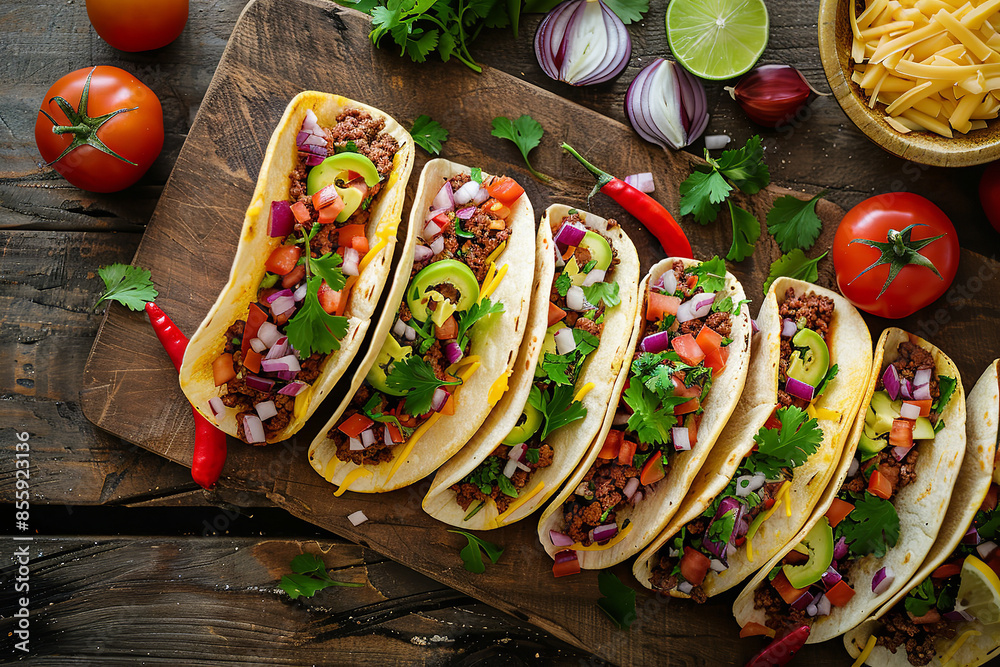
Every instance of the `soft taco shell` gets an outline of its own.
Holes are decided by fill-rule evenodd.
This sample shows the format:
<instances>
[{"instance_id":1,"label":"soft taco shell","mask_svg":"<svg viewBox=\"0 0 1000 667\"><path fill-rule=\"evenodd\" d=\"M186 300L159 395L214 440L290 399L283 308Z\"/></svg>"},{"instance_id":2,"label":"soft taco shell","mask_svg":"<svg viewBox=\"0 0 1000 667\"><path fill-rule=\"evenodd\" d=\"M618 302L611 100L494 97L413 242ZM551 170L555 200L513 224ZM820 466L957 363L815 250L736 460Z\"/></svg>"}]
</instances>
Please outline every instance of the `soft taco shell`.
<instances>
[{"instance_id":1,"label":"soft taco shell","mask_svg":"<svg viewBox=\"0 0 1000 667\"><path fill-rule=\"evenodd\" d=\"M545 503L573 471L602 425L614 387L614 381L626 357L638 299L639 261L633 244L619 226L608 228L606 220L593 214L584 214L586 227L602 233L616 251L619 262L614 271L614 281L618 283L621 303L607 310L600 345L588 358L576 384L577 390L589 384L594 385L580 401L587 409L587 415L550 435L545 441L554 449L553 464L536 471L522 492L522 498L543 483L541 489L507 514L500 524L496 505L491 500L469 520L463 520L467 513L455 502L456 494L450 487L465 477L496 449L520 417L533 384L535 367L548 324L548 308L554 269L554 244L551 231L553 221L560 222L569 214L570 208L558 203L547 208L539 228L536 251L536 282L529 318L530 324L519 354L510 389L481 428L459 453L438 470L431 487L423 502L423 509L435 518L452 525L472 530L488 530L520 520Z\"/></svg>"},{"instance_id":2,"label":"soft taco shell","mask_svg":"<svg viewBox=\"0 0 1000 667\"><path fill-rule=\"evenodd\" d=\"M534 214L526 193L514 203L509 217L511 233L505 248L495 260L498 271L506 264L506 274L490 297L493 302L503 302L505 311L483 320L473 326L471 346L466 358L477 356L481 365L454 394L455 414L441 418L418 436L396 446L393 460L380 464L363 466L372 474L353 479L349 490L369 493L390 491L410 484L430 474L458 451L474 434L494 407L489 398L500 399L499 391L505 388L507 375L512 371L522 339L529 325L528 308L534 276L534 254L523 250L531 246L534 226ZM374 362L394 322L400 302L408 285L413 258L413 239L407 241L407 252L402 259L380 323L371 343L371 347L355 377L350 392L310 445L309 460L314 469L328 481L339 486L359 466L336 459L336 445L326 434L337 422ZM444 159L433 159L426 164L421 175L410 216L410 230L422 228L434 197L446 179L461 173L470 173L470 168ZM397 458L404 455L406 459L396 467Z\"/></svg>"},{"instance_id":3,"label":"soft taco shell","mask_svg":"<svg viewBox=\"0 0 1000 667\"><path fill-rule=\"evenodd\" d=\"M870 402L878 380L885 367L898 357L897 347L908 340L934 355L937 375L949 375L957 380L956 390L941 416L945 423L933 441L922 442L915 469L917 480L896 493L894 503L900 522L900 531L896 546L889 549L883 559L870 555L858 560L853 569L851 583L856 593L847 605L833 608L831 615L816 617L807 643L816 643L839 636L860 623L901 589L905 588L926 556L939 532L965 453L965 397L958 369L943 352L925 340L897 328L887 328L876 345L872 370L861 406L836 472L809 521L758 573L741 593L734 604L734 614L741 627L752 620L764 625L766 618L764 612L754 608L753 592L785 554L802 540L815 523L825 515L847 476L864 426L863 414ZM873 594L870 584L875 573L883 566L890 566L895 574L895 583L880 595Z\"/></svg>"},{"instance_id":4,"label":"soft taco shell","mask_svg":"<svg viewBox=\"0 0 1000 667\"><path fill-rule=\"evenodd\" d=\"M996 453L1000 418L1000 390L998 386L998 367L999 359L989 365L967 398L966 453L946 515L937 538L922 565L907 585L899 591L868 620L844 635L844 644L852 658L859 656L872 633L878 634L880 624L877 620L907 596L912 587L919 584L950 556L958 546L979 509L991 484ZM980 635L969 636L953 657L957 664L972 667L983 664L1000 654L1000 624L986 626L977 622L957 624L955 639L938 641L939 653L945 652L968 630L976 630ZM894 655L884 646L876 646L866 660L867 664L894 667L910 667L905 649L899 648Z\"/></svg>"},{"instance_id":5,"label":"soft taco shell","mask_svg":"<svg viewBox=\"0 0 1000 667\"><path fill-rule=\"evenodd\" d=\"M616 564L637 553L659 533L678 510L685 495L732 414L743 390L749 367L749 349L752 332L749 311L744 307L739 316L733 318L729 359L723 372L713 380L699 429L696 447L676 454L664 479L657 482L656 490L635 507L629 506L616 512L619 522L630 519L632 526L628 535L609 548L576 552L582 569L600 569ZM562 491L546 509L538 524L539 539L551 557L564 548L552 546L548 530L559 530L563 523L562 505L574 492L594 463L612 424L620 394L620 389L613 394L603 427L591 445L586 457ZM667 258L653 266L640 286L641 304L637 310L631 345L626 359L630 363L644 327L648 289L666 271L671 269L676 260L688 266L698 265L699 261L683 258ZM727 271L724 292L736 303L746 298L742 286L732 274ZM627 374L629 364L625 364L623 371ZM618 383L624 386L624 377Z\"/></svg>"},{"instance_id":6,"label":"soft taco shell","mask_svg":"<svg viewBox=\"0 0 1000 667\"><path fill-rule=\"evenodd\" d=\"M788 278L780 278L774 282L766 295L757 319L759 331L754 337L753 350L746 385L737 407L694 482L681 511L670 522L661 534L636 560L632 570L639 582L649 588L650 573L657 562L659 550L689 522L698 517L726 487L754 444L754 436L769 418L777 402L782 321L779 312L779 304L790 287L799 295L808 292L834 299L835 306L827 340L832 364L838 364L838 373L814 406L821 415L835 418L818 420L824 438L816 453L795 470L789 495L792 511L790 518L784 508L775 512L760 526L753 540L753 561L749 560L747 548L743 548L729 558L729 568L719 573L710 570L701 586L710 597L735 586L769 560L808 520L835 470L862 397L857 388L864 385L871 373L872 347L869 330L857 310L839 294L812 284ZM675 590L669 593L676 597L691 597Z\"/></svg>"},{"instance_id":7,"label":"soft taco shell","mask_svg":"<svg viewBox=\"0 0 1000 667\"><path fill-rule=\"evenodd\" d=\"M265 261L282 240L268 235L270 201L289 199L290 177L298 162L296 139L307 110L312 109L322 126L335 126L337 115L347 108L361 109L385 121L384 132L394 137L400 146L394 157L392 172L372 208L366 232L371 248L357 282L351 292L345 312L349 320L349 329L338 350L327 356L321 373L310 388L296 396L293 418L285 428L266 442L277 442L289 438L301 428L342 376L361 347L389 273L408 180L412 169L414 155L412 138L395 120L380 110L337 95L306 90L291 100L269 141L250 204L246 212L229 279L198 329L190 339L179 374L180 386L193 406L211 422L230 435L237 436L236 410L228 410L217 419L208 406L209 399L221 395L214 381L212 362L224 351L226 330L238 319L246 319L250 303L256 300L259 285L265 274Z\"/></svg>"}]
</instances>

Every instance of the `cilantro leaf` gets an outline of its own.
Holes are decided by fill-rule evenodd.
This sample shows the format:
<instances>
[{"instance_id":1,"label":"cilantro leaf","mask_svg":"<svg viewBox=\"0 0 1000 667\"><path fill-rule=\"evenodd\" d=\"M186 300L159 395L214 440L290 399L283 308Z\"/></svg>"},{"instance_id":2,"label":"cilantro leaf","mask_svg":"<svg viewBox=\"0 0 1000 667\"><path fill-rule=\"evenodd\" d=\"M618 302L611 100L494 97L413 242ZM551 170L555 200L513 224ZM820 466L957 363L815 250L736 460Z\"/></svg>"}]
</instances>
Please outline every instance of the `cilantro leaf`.
<instances>
[{"instance_id":1,"label":"cilantro leaf","mask_svg":"<svg viewBox=\"0 0 1000 667\"><path fill-rule=\"evenodd\" d=\"M423 415L430 411L434 392L438 388L443 386L460 385L462 380L447 381L438 379L432 368L421 356L412 355L403 360L395 362L386 375L386 384L391 389L405 394L405 409L409 415Z\"/></svg>"},{"instance_id":2,"label":"cilantro leaf","mask_svg":"<svg viewBox=\"0 0 1000 667\"><path fill-rule=\"evenodd\" d=\"M694 171L680 186L680 212L682 216L690 214L694 215L696 221L703 225L715 220L721 208L720 204L724 202L733 188L718 171L712 169L708 171Z\"/></svg>"},{"instance_id":3,"label":"cilantro leaf","mask_svg":"<svg viewBox=\"0 0 1000 667\"><path fill-rule=\"evenodd\" d=\"M627 404L632 408L633 412L627 423L628 429L635 433L643 443L658 444L665 444L669 441L670 429L678 422L673 413L673 407L690 399L679 397L670 397L662 400L642 384L636 383L630 385L623 395Z\"/></svg>"},{"instance_id":4,"label":"cilantro leaf","mask_svg":"<svg viewBox=\"0 0 1000 667\"><path fill-rule=\"evenodd\" d=\"M598 576L598 585L602 596L598 601L598 606L609 618L613 623L621 629L628 629L637 618L636 607L636 591L630 587L623 584L617 576L608 570L602 570Z\"/></svg>"},{"instance_id":5,"label":"cilantro leaf","mask_svg":"<svg viewBox=\"0 0 1000 667\"><path fill-rule=\"evenodd\" d=\"M443 142L447 141L449 132L436 121L432 120L428 115L421 115L416 118L410 131L415 143L421 147L429 153L436 155L440 154Z\"/></svg>"},{"instance_id":6,"label":"cilantro leaf","mask_svg":"<svg viewBox=\"0 0 1000 667\"><path fill-rule=\"evenodd\" d=\"M158 294L151 281L151 272L141 267L116 263L98 268L98 274L102 279L105 285L105 289L101 294L94 306L94 310L105 300L116 301L134 311L142 310L146 304L155 300Z\"/></svg>"},{"instance_id":7,"label":"cilantro leaf","mask_svg":"<svg viewBox=\"0 0 1000 667\"><path fill-rule=\"evenodd\" d=\"M293 600L299 597L313 597L316 592L332 586L353 587L361 587L365 584L350 582L341 582L331 579L322 560L317 555L305 553L295 556L291 562L292 575L283 575L279 585Z\"/></svg>"},{"instance_id":8,"label":"cilantro leaf","mask_svg":"<svg viewBox=\"0 0 1000 667\"><path fill-rule=\"evenodd\" d=\"M856 502L855 507L837 526L837 533L841 536L845 537L850 551L853 555L860 556L871 554L878 558L884 557L888 549L896 545L899 535L900 526L898 514L892 502L885 500L866 492L862 498Z\"/></svg>"},{"instance_id":9,"label":"cilantro leaf","mask_svg":"<svg viewBox=\"0 0 1000 667\"><path fill-rule=\"evenodd\" d=\"M707 531L707 536L710 540L719 544L724 545L728 543L735 527L736 510L732 509L716 520L712 521Z\"/></svg>"},{"instance_id":10,"label":"cilantro leaf","mask_svg":"<svg viewBox=\"0 0 1000 667\"><path fill-rule=\"evenodd\" d=\"M587 303L599 306L602 299L607 307L613 307L619 304L621 300L619 294L619 283L615 283L598 282L588 286L583 286L582 288Z\"/></svg>"},{"instance_id":11,"label":"cilantro leaf","mask_svg":"<svg viewBox=\"0 0 1000 667\"><path fill-rule=\"evenodd\" d=\"M785 276L809 282L815 282L818 278L818 270L817 265L829 252L825 252L814 259L807 258L801 249L794 249L771 264L769 275L763 286L764 295L768 291L771 285L777 278Z\"/></svg>"},{"instance_id":12,"label":"cilantro leaf","mask_svg":"<svg viewBox=\"0 0 1000 667\"><path fill-rule=\"evenodd\" d=\"M458 344L463 350L468 340L467 335L470 328L478 321L494 314L499 314L504 312L504 304L500 302L493 303L489 298L483 298L472 306L459 317L457 339Z\"/></svg>"},{"instance_id":13,"label":"cilantro leaf","mask_svg":"<svg viewBox=\"0 0 1000 667\"><path fill-rule=\"evenodd\" d=\"M770 429L762 427L754 436L754 440L758 447L757 454L778 460L780 467L794 468L802 465L818 449L824 437L816 419L808 417L806 412L795 406L778 408L776 415L781 424L780 429Z\"/></svg>"},{"instance_id":14,"label":"cilantro leaf","mask_svg":"<svg viewBox=\"0 0 1000 667\"><path fill-rule=\"evenodd\" d=\"M723 151L719 159L714 161L709 159L710 163L727 179L746 194L755 194L765 187L771 182L768 168L764 160L762 141L760 135L754 135L749 139L744 147Z\"/></svg>"},{"instance_id":15,"label":"cilantro leaf","mask_svg":"<svg viewBox=\"0 0 1000 667\"><path fill-rule=\"evenodd\" d=\"M718 299L714 301L710 312L727 312L735 315L739 314L744 304L750 303L750 299L742 299L735 303L733 301L731 297L728 295L722 299Z\"/></svg>"},{"instance_id":16,"label":"cilantro leaf","mask_svg":"<svg viewBox=\"0 0 1000 667\"><path fill-rule=\"evenodd\" d=\"M556 278L555 283L556 289L560 296L565 297L570 287L572 287L572 281L567 272L563 272Z\"/></svg>"},{"instance_id":17,"label":"cilantro leaf","mask_svg":"<svg viewBox=\"0 0 1000 667\"><path fill-rule=\"evenodd\" d=\"M944 375L938 375L939 391L939 397L932 407L932 411L941 414L951 398L957 385L956 379L952 377Z\"/></svg>"},{"instance_id":18,"label":"cilantro leaf","mask_svg":"<svg viewBox=\"0 0 1000 667\"><path fill-rule=\"evenodd\" d=\"M729 201L729 210L733 228L733 237L732 244L726 258L732 261L742 261L752 254L755 244L761 233L760 224L754 215Z\"/></svg>"},{"instance_id":19,"label":"cilantro leaf","mask_svg":"<svg viewBox=\"0 0 1000 667\"><path fill-rule=\"evenodd\" d=\"M328 253L320 257L309 259L309 268L314 275L318 276L324 280L329 288L334 291L340 291L346 284L346 277L340 268L342 263L342 259L338 253Z\"/></svg>"},{"instance_id":20,"label":"cilantro leaf","mask_svg":"<svg viewBox=\"0 0 1000 667\"><path fill-rule=\"evenodd\" d=\"M587 408L579 401L573 399L575 387L571 385L560 384L554 386L547 390L541 390L537 385L533 386L529 394L528 403L544 414L544 425L541 436L543 442L551 433L572 422L584 418L587 414Z\"/></svg>"},{"instance_id":21,"label":"cilantro leaf","mask_svg":"<svg viewBox=\"0 0 1000 667\"><path fill-rule=\"evenodd\" d=\"M696 285L702 287L705 292L721 292L725 287L727 269L724 260L716 256L711 259L685 270L689 273L696 275L699 279Z\"/></svg>"},{"instance_id":22,"label":"cilantro leaf","mask_svg":"<svg viewBox=\"0 0 1000 667\"><path fill-rule=\"evenodd\" d=\"M411 32L404 45L405 53L415 62L425 62L427 56L434 50L438 43L439 32L435 29L427 30L426 31L417 29Z\"/></svg>"},{"instance_id":23,"label":"cilantro leaf","mask_svg":"<svg viewBox=\"0 0 1000 667\"><path fill-rule=\"evenodd\" d=\"M935 605L935 596L933 583L930 577L926 577L919 585L912 588L905 598L904 603L906 611L911 613L915 617L919 617L924 615L930 611Z\"/></svg>"},{"instance_id":24,"label":"cilantro leaf","mask_svg":"<svg viewBox=\"0 0 1000 667\"><path fill-rule=\"evenodd\" d=\"M525 114L513 121L506 117L500 116L494 118L492 124L493 128L491 134L496 137L510 140L516 145L532 175L544 182L552 181L550 177L536 171L529 162L528 155L532 149L538 146L544 133L542 126L529 115Z\"/></svg>"},{"instance_id":25,"label":"cilantro leaf","mask_svg":"<svg viewBox=\"0 0 1000 667\"><path fill-rule=\"evenodd\" d=\"M482 558L481 550L485 552L492 563L496 564L505 549L463 530L449 530L449 532L461 535L467 538L468 544L459 552L467 571L479 574L486 570Z\"/></svg>"},{"instance_id":26,"label":"cilantro leaf","mask_svg":"<svg viewBox=\"0 0 1000 667\"><path fill-rule=\"evenodd\" d=\"M839 371L839 366L836 364L829 368L826 374L817 386L813 396L817 397L821 396L826 387L831 380L835 378Z\"/></svg>"},{"instance_id":27,"label":"cilantro leaf","mask_svg":"<svg viewBox=\"0 0 1000 667\"><path fill-rule=\"evenodd\" d=\"M477 183L482 184L483 180L482 172L481 168L474 167L470 169L470 178Z\"/></svg>"},{"instance_id":28,"label":"cilantro leaf","mask_svg":"<svg viewBox=\"0 0 1000 667\"><path fill-rule=\"evenodd\" d=\"M340 341L348 333L349 323L346 317L330 315L322 307L318 298L318 292L323 278L316 276L307 281L307 293L300 307L288 321L285 328L285 332L292 347L305 358L316 352L327 354L340 348Z\"/></svg>"},{"instance_id":29,"label":"cilantro leaf","mask_svg":"<svg viewBox=\"0 0 1000 667\"><path fill-rule=\"evenodd\" d=\"M823 191L809 200L802 200L788 194L776 200L772 208L767 214L767 229L775 238L784 253L797 248L805 250L813 246L822 228L822 221L816 213L817 202L827 191Z\"/></svg>"},{"instance_id":30,"label":"cilantro leaf","mask_svg":"<svg viewBox=\"0 0 1000 667\"><path fill-rule=\"evenodd\" d=\"M643 15L649 11L649 0L605 0L604 4L621 19L623 23L627 25L642 19Z\"/></svg>"}]
</instances>

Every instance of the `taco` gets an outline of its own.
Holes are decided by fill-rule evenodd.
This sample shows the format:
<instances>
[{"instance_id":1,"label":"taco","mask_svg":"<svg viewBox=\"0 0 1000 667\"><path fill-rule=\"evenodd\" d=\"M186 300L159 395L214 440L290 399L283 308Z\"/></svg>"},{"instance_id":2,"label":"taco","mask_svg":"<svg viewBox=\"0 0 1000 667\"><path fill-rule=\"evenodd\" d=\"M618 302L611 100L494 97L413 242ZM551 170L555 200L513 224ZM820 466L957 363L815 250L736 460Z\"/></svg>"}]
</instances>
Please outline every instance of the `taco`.
<instances>
[{"instance_id":1,"label":"taco","mask_svg":"<svg viewBox=\"0 0 1000 667\"><path fill-rule=\"evenodd\" d=\"M603 568L624 560L644 547L669 521L737 404L748 373L751 324L741 285L726 269L724 261L717 257L705 262L670 257L654 266L641 284L642 303L638 309L628 356L631 361L617 376L615 398L606 414L602 428L581 465L542 516L537 527L540 542L561 568Z\"/></svg>"},{"instance_id":2,"label":"taco","mask_svg":"<svg viewBox=\"0 0 1000 667\"><path fill-rule=\"evenodd\" d=\"M362 345L390 270L407 182L413 165L413 143L409 134L394 120L377 109L328 93L302 92L290 102L269 141L251 202L246 213L229 279L189 343L179 373L180 386L193 406L221 430L246 442L260 445L285 440L298 431L342 376Z\"/></svg>"},{"instance_id":3,"label":"taco","mask_svg":"<svg viewBox=\"0 0 1000 667\"><path fill-rule=\"evenodd\" d=\"M736 409L693 484L683 506L660 535L637 559L632 569L638 581L648 588L701 602L740 583L768 561L806 523L835 470L863 395L856 389L866 383L871 371L871 337L857 310L841 296L821 287L782 277L772 284L759 311L747 383Z\"/></svg>"},{"instance_id":4,"label":"taco","mask_svg":"<svg viewBox=\"0 0 1000 667\"><path fill-rule=\"evenodd\" d=\"M479 530L490 529L520 520L545 503L574 470L602 425L616 377L626 357L638 299L639 261L634 246L616 222L558 204L547 208L537 235L536 283L525 341L521 348L509 391L467 445L438 471L422 506L432 516L451 525Z\"/></svg>"},{"instance_id":5,"label":"taco","mask_svg":"<svg viewBox=\"0 0 1000 667\"><path fill-rule=\"evenodd\" d=\"M938 537L916 575L868 621L848 632L844 638L845 646L855 659L864 652L867 664L898 666L936 664L981 665L1000 654L1000 618L988 610L972 608L960 593L964 568L968 567L1000 573L1000 509L998 505L999 481L996 454L1000 416L1000 391L998 385L998 361L993 361L968 396L967 442L965 458Z\"/></svg>"},{"instance_id":6,"label":"taco","mask_svg":"<svg viewBox=\"0 0 1000 667\"><path fill-rule=\"evenodd\" d=\"M437 469L470 439L505 392L521 342L528 326L528 307L534 275L534 254L523 250L531 247L534 214L524 190L512 178L495 177L446 160L434 159L423 168L410 216L410 228L419 230L422 240L402 257L380 327L345 399L311 444L308 459L316 471L343 491L385 492L411 484Z\"/></svg>"},{"instance_id":7,"label":"taco","mask_svg":"<svg viewBox=\"0 0 1000 667\"><path fill-rule=\"evenodd\" d=\"M930 343L896 328L885 329L876 346L872 374L836 474L809 521L789 543L766 564L735 601L734 613L741 626L779 631L810 625L809 643L837 637L860 623L906 585L929 551L941 527L965 451L965 399L959 374L951 360Z\"/></svg>"}]
</instances>

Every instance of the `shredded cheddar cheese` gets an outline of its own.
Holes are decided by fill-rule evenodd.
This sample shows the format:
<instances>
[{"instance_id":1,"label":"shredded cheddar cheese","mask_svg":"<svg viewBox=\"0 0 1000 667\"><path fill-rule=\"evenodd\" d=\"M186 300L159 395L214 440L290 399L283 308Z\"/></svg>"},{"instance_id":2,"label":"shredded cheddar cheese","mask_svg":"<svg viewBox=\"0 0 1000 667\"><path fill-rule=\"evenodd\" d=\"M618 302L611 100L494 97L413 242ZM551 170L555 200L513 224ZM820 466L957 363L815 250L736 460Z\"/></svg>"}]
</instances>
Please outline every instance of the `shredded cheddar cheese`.
<instances>
[{"instance_id":1,"label":"shredded cheddar cheese","mask_svg":"<svg viewBox=\"0 0 1000 667\"><path fill-rule=\"evenodd\" d=\"M867 641L865 647L853 664L852 667L861 667L870 655L876 644L876 637L872 634Z\"/></svg>"},{"instance_id":2,"label":"shredded cheddar cheese","mask_svg":"<svg viewBox=\"0 0 1000 667\"><path fill-rule=\"evenodd\" d=\"M589 546L584 546L578 542L567 548L575 551L595 551L604 550L614 546L625 538L631 530L635 522L631 522L605 545L593 544Z\"/></svg>"},{"instance_id":3,"label":"shredded cheddar cheese","mask_svg":"<svg viewBox=\"0 0 1000 667\"><path fill-rule=\"evenodd\" d=\"M949 138L987 127L985 121L997 118L1000 113L1000 0L866 0L865 10L859 15L852 3L849 21L853 37L850 57L855 65L850 77L868 96L870 108L883 104L887 124L898 132L930 131Z\"/></svg>"},{"instance_id":4,"label":"shredded cheddar cheese","mask_svg":"<svg viewBox=\"0 0 1000 667\"><path fill-rule=\"evenodd\" d=\"M579 389L574 398L575 401L581 401L595 386L594 382L589 382Z\"/></svg>"},{"instance_id":5,"label":"shredded cheddar cheese","mask_svg":"<svg viewBox=\"0 0 1000 667\"><path fill-rule=\"evenodd\" d=\"M967 630L956 640L942 658L941 662L946 665L969 638L982 635L979 631L973 630Z\"/></svg>"},{"instance_id":6,"label":"shredded cheddar cheese","mask_svg":"<svg viewBox=\"0 0 1000 667\"><path fill-rule=\"evenodd\" d=\"M512 513L544 489L545 485L545 481L539 481L537 485L528 493L520 496L501 514L496 519L496 526L501 527Z\"/></svg>"},{"instance_id":7,"label":"shredded cheddar cheese","mask_svg":"<svg viewBox=\"0 0 1000 667\"><path fill-rule=\"evenodd\" d=\"M492 279L488 284L484 280L484 286L481 291L480 298L481 300L490 296L495 290L506 274L508 269L508 265L504 263L496 272Z\"/></svg>"},{"instance_id":8,"label":"shredded cheddar cheese","mask_svg":"<svg viewBox=\"0 0 1000 667\"><path fill-rule=\"evenodd\" d=\"M308 386L294 397L293 410L293 414L294 418L299 419L304 417L308 409L312 391L312 386Z\"/></svg>"},{"instance_id":9,"label":"shredded cheddar cheese","mask_svg":"<svg viewBox=\"0 0 1000 667\"><path fill-rule=\"evenodd\" d=\"M342 483L334 493L335 497L340 497L343 493L347 491L354 482L360 478L372 476L372 472L366 468L362 467L358 467L347 475Z\"/></svg>"},{"instance_id":10,"label":"shredded cheddar cheese","mask_svg":"<svg viewBox=\"0 0 1000 667\"><path fill-rule=\"evenodd\" d=\"M491 407L496 405L509 388L508 378L513 371L509 370L500 375L491 386L488 393L488 403Z\"/></svg>"}]
</instances>

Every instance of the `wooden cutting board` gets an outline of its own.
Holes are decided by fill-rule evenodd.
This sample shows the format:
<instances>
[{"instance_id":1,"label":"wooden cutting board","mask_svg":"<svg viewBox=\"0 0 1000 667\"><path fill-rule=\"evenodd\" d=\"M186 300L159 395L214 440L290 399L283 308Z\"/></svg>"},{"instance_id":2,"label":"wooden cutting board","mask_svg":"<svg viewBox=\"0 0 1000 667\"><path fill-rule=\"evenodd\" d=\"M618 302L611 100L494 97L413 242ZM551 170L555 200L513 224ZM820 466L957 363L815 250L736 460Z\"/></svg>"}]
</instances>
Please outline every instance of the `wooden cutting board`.
<instances>
[{"instance_id":1,"label":"wooden cutting board","mask_svg":"<svg viewBox=\"0 0 1000 667\"><path fill-rule=\"evenodd\" d=\"M442 157L519 178L539 215L551 202L565 202L620 221L634 240L645 269L665 255L654 238L605 195L585 200L594 181L558 144L566 140L599 165L618 176L651 170L656 184L656 197L677 214L678 186L699 160L684 152L666 152L639 139L630 128L506 74L488 69L477 76L458 63L429 62L417 65L391 51L371 47L368 17L321 0L258 0L248 5L239 21L138 250L134 263L150 269L160 294L157 301L183 331L192 333L213 303L230 270L243 217L271 131L290 98L305 88L335 92L383 109L408 127L417 115L428 114L451 132ZM484 535L506 548L501 560L479 576L464 571L458 553L465 540L425 515L419 506L430 479L391 494L333 496L333 489L305 461L308 444L338 401L332 396L294 440L266 447L251 447L232 441L221 485L262 493L293 514L386 555L407 566L536 625L607 660L622 664L741 664L761 647L761 641L739 641L730 608L735 592L700 606L650 595L633 581L628 564L615 569L623 582L639 590L636 621L629 632L617 630L595 605L600 595L595 571L557 580L551 576L551 562L538 543L533 519ZM191 463L193 424L173 368L143 315L112 304L87 362L81 399L86 416L102 429L184 465ZM1000 346L994 324L1000 315L999 292L982 287L1000 271L1000 265L966 251L956 283L972 293L924 311L924 319L909 322L915 331L937 329L934 341L957 337L987 344L943 346L954 355L970 386ZM548 185L530 178L514 145L490 136L492 118L501 115L515 118L527 112L543 124L547 135L531 156L534 167L554 177ZM758 305L770 262L781 253L765 233L754 257L732 267ZM726 253L732 236L728 219L703 227L687 220L683 223L699 258ZM823 200L817 208L825 229L812 254L829 248L843 210ZM839 643L828 643L802 652L815 665L842 664L847 657ZM773 187L743 202L761 221L775 198L789 191ZM370 520L355 529L345 517L361 508ZM427 153L418 150L409 198ZM832 265L822 263L820 283L832 286Z\"/></svg>"}]
</instances>

